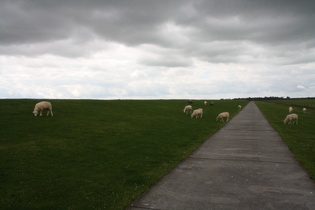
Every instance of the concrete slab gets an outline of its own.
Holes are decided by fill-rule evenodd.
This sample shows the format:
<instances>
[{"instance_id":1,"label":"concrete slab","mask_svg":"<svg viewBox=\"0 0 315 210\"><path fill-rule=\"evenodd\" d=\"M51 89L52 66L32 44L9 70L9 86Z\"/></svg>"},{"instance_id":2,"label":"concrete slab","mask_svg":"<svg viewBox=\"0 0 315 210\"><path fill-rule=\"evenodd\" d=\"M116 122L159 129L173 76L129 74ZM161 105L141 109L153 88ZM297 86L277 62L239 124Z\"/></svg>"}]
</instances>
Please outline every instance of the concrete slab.
<instances>
[{"instance_id":1,"label":"concrete slab","mask_svg":"<svg viewBox=\"0 0 315 210\"><path fill-rule=\"evenodd\" d=\"M251 102L236 116L185 160L175 168L147 193L127 207L132 210L141 209L195 209L278 209L292 210L301 209L315 209L315 184L309 178L304 170L297 162L279 136L269 124L255 104Z\"/></svg>"}]
</instances>

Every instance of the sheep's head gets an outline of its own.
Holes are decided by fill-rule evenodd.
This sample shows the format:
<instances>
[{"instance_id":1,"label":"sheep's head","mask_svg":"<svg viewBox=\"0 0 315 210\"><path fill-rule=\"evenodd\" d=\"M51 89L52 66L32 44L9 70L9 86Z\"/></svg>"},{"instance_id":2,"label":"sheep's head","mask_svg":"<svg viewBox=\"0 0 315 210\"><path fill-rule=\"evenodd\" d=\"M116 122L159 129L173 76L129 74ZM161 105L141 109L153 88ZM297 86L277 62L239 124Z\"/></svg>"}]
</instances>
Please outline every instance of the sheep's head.
<instances>
[{"instance_id":1,"label":"sheep's head","mask_svg":"<svg viewBox=\"0 0 315 210\"><path fill-rule=\"evenodd\" d=\"M39 111L33 111L34 116L37 116L38 112Z\"/></svg>"}]
</instances>

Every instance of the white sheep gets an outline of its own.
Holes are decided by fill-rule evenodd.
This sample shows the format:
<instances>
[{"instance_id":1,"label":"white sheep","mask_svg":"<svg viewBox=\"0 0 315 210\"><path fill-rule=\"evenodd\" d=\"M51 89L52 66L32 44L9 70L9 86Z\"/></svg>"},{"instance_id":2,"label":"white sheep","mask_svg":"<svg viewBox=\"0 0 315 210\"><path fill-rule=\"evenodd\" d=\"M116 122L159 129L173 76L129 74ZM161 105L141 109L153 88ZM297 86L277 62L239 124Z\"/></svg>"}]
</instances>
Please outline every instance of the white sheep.
<instances>
[{"instance_id":1,"label":"white sheep","mask_svg":"<svg viewBox=\"0 0 315 210\"><path fill-rule=\"evenodd\" d=\"M196 117L197 120L198 117L202 118L203 114L203 109L201 108L194 110L192 114L191 113L191 118Z\"/></svg>"},{"instance_id":2,"label":"white sheep","mask_svg":"<svg viewBox=\"0 0 315 210\"><path fill-rule=\"evenodd\" d=\"M191 105L187 105L187 107L186 105L183 111L184 113L189 114L187 113L191 114L192 112L192 106Z\"/></svg>"},{"instance_id":3,"label":"white sheep","mask_svg":"<svg viewBox=\"0 0 315 210\"><path fill-rule=\"evenodd\" d=\"M289 112L290 114L293 110L293 108L291 107L289 107Z\"/></svg>"},{"instance_id":4,"label":"white sheep","mask_svg":"<svg viewBox=\"0 0 315 210\"><path fill-rule=\"evenodd\" d=\"M204 105L206 106L207 105L207 101L204 101Z\"/></svg>"},{"instance_id":5,"label":"white sheep","mask_svg":"<svg viewBox=\"0 0 315 210\"><path fill-rule=\"evenodd\" d=\"M306 110L308 109L304 108L303 109L303 113L306 113Z\"/></svg>"},{"instance_id":6,"label":"white sheep","mask_svg":"<svg viewBox=\"0 0 315 210\"><path fill-rule=\"evenodd\" d=\"M53 116L52 107L51 103L46 101L42 101L42 102L37 103L34 108L33 114L35 115L33 116L37 116L37 115L40 110L40 116L42 116L42 111L44 110L48 110L47 115L48 116L50 112L51 116Z\"/></svg>"},{"instance_id":7,"label":"white sheep","mask_svg":"<svg viewBox=\"0 0 315 210\"><path fill-rule=\"evenodd\" d=\"M241 109L241 105L238 105L238 109L240 110Z\"/></svg>"},{"instance_id":8,"label":"white sheep","mask_svg":"<svg viewBox=\"0 0 315 210\"><path fill-rule=\"evenodd\" d=\"M298 115L296 114L290 114L288 115L287 115L283 122L285 123L283 124L294 124L295 121L295 124L298 124Z\"/></svg>"},{"instance_id":9,"label":"white sheep","mask_svg":"<svg viewBox=\"0 0 315 210\"><path fill-rule=\"evenodd\" d=\"M217 117L216 120L217 122L220 118L220 122L224 122L224 118L226 118L226 123L228 121L230 116L229 113L230 112L224 112L220 113Z\"/></svg>"}]
</instances>

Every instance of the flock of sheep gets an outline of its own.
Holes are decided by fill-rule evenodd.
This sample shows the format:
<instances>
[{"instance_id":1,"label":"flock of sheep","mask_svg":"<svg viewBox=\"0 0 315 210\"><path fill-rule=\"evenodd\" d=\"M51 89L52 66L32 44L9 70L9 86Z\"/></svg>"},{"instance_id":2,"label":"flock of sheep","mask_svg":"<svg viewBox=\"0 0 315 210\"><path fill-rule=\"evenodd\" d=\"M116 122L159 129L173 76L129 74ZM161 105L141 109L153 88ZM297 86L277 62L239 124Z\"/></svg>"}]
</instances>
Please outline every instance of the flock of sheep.
<instances>
[{"instance_id":1,"label":"flock of sheep","mask_svg":"<svg viewBox=\"0 0 315 210\"><path fill-rule=\"evenodd\" d=\"M52 109L52 105L51 103L46 101L42 101L42 102L37 103L34 108L33 115L37 116L39 112L41 117L42 115L42 111L44 110L48 110L47 115L47 117L50 113L52 117L53 115ZM188 104L190 105L185 106L183 112L187 114L191 114L191 118L202 118L203 114L203 109L201 108L197 108L199 109L192 110L192 102ZM294 110L293 109L292 107L289 107L289 113L284 120L283 119L284 124L298 124L298 115L294 113L290 113ZM222 112L217 116L216 121L220 120L220 122L224 122L224 119L226 119L226 123L228 121L230 116L229 112ZM242 105L238 105L238 109L240 110ZM305 113L307 108L303 108L303 112ZM207 101L205 101L203 105L207 105ZM212 103L209 105L213 105L213 101Z\"/></svg>"},{"instance_id":2,"label":"flock of sheep","mask_svg":"<svg viewBox=\"0 0 315 210\"><path fill-rule=\"evenodd\" d=\"M199 109L192 110L192 105L187 105L186 107L185 105L183 112L187 114L191 114L191 118L202 118L203 113L203 109L201 108L197 108ZM294 113L291 113L293 111L293 107L289 107L289 113L284 120L283 119L284 124L298 124L298 115ZM230 112L222 112L217 116L216 121L220 120L220 122L224 122L224 119L226 119L226 123L228 121L230 116L229 113ZM304 114L306 112L306 108L302 108ZM241 109L241 105L238 105L238 109L240 110ZM207 105L207 101L206 102L205 100L204 105ZM190 104L192 103L190 100ZM213 105L213 101L212 104L210 105Z\"/></svg>"},{"instance_id":3,"label":"flock of sheep","mask_svg":"<svg viewBox=\"0 0 315 210\"><path fill-rule=\"evenodd\" d=\"M187 105L186 107L185 105L183 112L186 114L191 114L191 118L202 118L203 114L203 110L204 109L200 108L193 110L192 105ZM216 119L216 121L220 120L220 122L224 122L224 119L226 119L226 123L228 121L230 116L229 112L222 112L221 114L220 112ZM207 105L207 101L204 101L204 105ZM238 105L238 109L241 109L241 105ZM212 103L211 101L210 105L214 105L213 101ZM191 100L189 104L193 103L191 102Z\"/></svg>"},{"instance_id":4,"label":"flock of sheep","mask_svg":"<svg viewBox=\"0 0 315 210\"><path fill-rule=\"evenodd\" d=\"M291 107L289 107L289 112L290 114L287 115L283 122L285 123L283 124L296 124L297 126L298 122L298 115L294 113L291 113L293 110L293 108ZM305 113L307 109L305 108L302 109L303 113Z\"/></svg>"}]
</instances>

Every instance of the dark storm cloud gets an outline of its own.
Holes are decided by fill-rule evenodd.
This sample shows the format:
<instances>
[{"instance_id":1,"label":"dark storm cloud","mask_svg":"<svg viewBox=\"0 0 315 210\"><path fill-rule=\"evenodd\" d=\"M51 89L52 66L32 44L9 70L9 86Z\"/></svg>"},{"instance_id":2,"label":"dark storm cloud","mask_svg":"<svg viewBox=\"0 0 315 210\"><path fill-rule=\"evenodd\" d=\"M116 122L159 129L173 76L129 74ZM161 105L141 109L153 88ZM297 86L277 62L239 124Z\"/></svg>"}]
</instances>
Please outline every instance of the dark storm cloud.
<instances>
[{"instance_id":1,"label":"dark storm cloud","mask_svg":"<svg viewBox=\"0 0 315 210\"><path fill-rule=\"evenodd\" d=\"M152 43L157 44L167 44L159 35L159 26L168 21L172 21L182 27L191 27L196 30L195 37L190 38L205 41L218 40L252 40L271 44L276 41L305 41L313 38L315 28L314 13L315 9L314 2L309 0L299 1L284 1L231 0L210 1L202 0L159 1L147 0L129 0L111 1L91 0L87 1L79 0L56 0L52 1L46 0L2 0L0 10L1 18L0 25L1 31L0 44L12 44L42 42L69 38L80 32L83 28L105 39L130 44Z\"/></svg>"},{"instance_id":2,"label":"dark storm cloud","mask_svg":"<svg viewBox=\"0 0 315 210\"><path fill-rule=\"evenodd\" d=\"M155 26L167 18L167 6L174 8L171 3L163 4L157 4L157 1L86 1L78 0L80 1L67 0L63 1L33 0L5 0L1 2L0 12L1 16L1 25L2 31L0 39L0 43L5 44L12 44L30 42L39 42L62 39L66 39L76 34L81 28L85 28L107 40L122 41L128 43L140 43L150 39L154 39L154 34Z\"/></svg>"}]
</instances>

